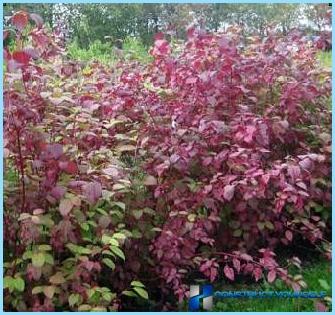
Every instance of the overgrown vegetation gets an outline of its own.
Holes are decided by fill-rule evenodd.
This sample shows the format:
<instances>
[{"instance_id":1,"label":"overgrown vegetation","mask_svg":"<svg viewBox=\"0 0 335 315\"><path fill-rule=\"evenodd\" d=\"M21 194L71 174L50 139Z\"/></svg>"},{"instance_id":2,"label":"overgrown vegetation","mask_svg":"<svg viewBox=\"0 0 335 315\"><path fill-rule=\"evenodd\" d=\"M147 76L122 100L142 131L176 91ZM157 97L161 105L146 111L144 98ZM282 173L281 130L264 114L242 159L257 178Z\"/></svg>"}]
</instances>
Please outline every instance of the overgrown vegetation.
<instances>
[{"instance_id":1,"label":"overgrown vegetation","mask_svg":"<svg viewBox=\"0 0 335 315\"><path fill-rule=\"evenodd\" d=\"M131 37L127 37L123 43L122 51L118 53L116 47L111 43L101 43L101 41L97 40L90 45L87 49L80 48L76 40L69 45L67 47L68 54L71 59L85 61L92 61L96 60L106 65L114 65L122 58L129 61L138 61L142 63L148 63L152 59L148 52L149 48L144 46L138 39Z\"/></svg>"},{"instance_id":2,"label":"overgrown vegetation","mask_svg":"<svg viewBox=\"0 0 335 315\"><path fill-rule=\"evenodd\" d=\"M128 38L125 43L126 55L134 49L135 56L109 57L111 46L97 42L84 52L74 44L68 52L57 34L48 33L40 16L19 10L11 19L13 30L4 32L4 39L15 31L13 52L5 47L4 102L5 201L4 224L4 303L6 311L66 311L179 310L187 300L190 285L198 280L225 285L259 283L262 288L276 287L297 291L316 286L317 282L329 293L330 280L317 272L308 273L308 257L297 249L302 246L324 258L319 266L330 266L331 252L331 114L328 103L331 95L331 72L319 64L317 48L302 39L303 34L295 31L285 36L271 32L265 40L253 36L246 47L241 46L244 36L234 26L223 32L210 33L197 26L187 28L187 42L169 41L163 33L157 33L148 58L140 42ZM317 301L317 309L329 309L331 301L327 299ZM295 300L291 309L310 309L312 301L303 306ZM93 54L98 61L83 64L71 58L89 60ZM225 310L226 304L218 303L216 309Z\"/></svg>"}]
</instances>

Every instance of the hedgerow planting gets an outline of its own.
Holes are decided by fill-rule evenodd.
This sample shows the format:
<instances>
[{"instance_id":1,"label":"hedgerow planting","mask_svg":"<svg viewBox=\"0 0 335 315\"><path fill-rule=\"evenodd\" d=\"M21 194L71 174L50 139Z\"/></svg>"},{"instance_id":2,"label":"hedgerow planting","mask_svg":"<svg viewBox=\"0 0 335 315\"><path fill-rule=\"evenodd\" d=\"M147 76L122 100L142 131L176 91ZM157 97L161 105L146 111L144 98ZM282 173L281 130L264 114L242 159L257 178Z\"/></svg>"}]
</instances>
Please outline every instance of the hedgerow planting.
<instances>
[{"instance_id":1,"label":"hedgerow planting","mask_svg":"<svg viewBox=\"0 0 335 315\"><path fill-rule=\"evenodd\" d=\"M96 311L127 310L136 301L155 300L159 310L177 309L177 303L187 298L189 286L196 279L232 283L242 277L256 282L282 280L293 290L306 289L306 284L299 274L299 268L304 262L294 253L284 262L277 258L279 248L291 248L302 242L318 250L330 259L331 151L331 113L328 105L331 94L331 74L318 65L315 48L307 45L296 31L285 37L270 36L264 41L255 39L241 50L241 35L234 29L221 34L210 34L196 28L188 28L187 40L183 46L172 47L161 32L156 35L154 47L149 51L154 60L149 64L121 61L112 68L96 63L82 65L68 59L57 37L47 31L40 16L20 11L11 18L16 30L6 30L3 37L15 38L15 50L5 47L4 100L5 207L4 216L4 302L6 311Z\"/></svg>"}]
</instances>

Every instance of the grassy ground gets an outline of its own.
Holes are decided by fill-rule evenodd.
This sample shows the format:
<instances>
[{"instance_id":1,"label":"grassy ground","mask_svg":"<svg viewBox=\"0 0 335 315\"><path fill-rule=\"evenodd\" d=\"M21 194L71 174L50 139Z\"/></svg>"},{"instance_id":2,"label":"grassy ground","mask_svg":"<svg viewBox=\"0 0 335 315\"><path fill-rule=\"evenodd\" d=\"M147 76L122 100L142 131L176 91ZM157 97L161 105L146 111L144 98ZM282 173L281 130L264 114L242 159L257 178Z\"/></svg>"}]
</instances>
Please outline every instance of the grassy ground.
<instances>
[{"instance_id":1,"label":"grassy ground","mask_svg":"<svg viewBox=\"0 0 335 315\"><path fill-rule=\"evenodd\" d=\"M314 303L317 299L290 298L254 299L246 298L242 299L226 298L226 299L217 301L214 306L213 311L228 312L237 311L255 311L259 312L266 311L279 312L277 311L290 312L315 311ZM308 287L303 291L326 291L328 297L327 301L331 295L331 265L329 261L322 261L304 269L302 274ZM265 283L254 285L247 284L249 285L234 286L234 288L215 288L215 290L222 290L241 291L245 290L252 291L288 291L287 287L285 287L281 281L277 280L272 286Z\"/></svg>"}]
</instances>

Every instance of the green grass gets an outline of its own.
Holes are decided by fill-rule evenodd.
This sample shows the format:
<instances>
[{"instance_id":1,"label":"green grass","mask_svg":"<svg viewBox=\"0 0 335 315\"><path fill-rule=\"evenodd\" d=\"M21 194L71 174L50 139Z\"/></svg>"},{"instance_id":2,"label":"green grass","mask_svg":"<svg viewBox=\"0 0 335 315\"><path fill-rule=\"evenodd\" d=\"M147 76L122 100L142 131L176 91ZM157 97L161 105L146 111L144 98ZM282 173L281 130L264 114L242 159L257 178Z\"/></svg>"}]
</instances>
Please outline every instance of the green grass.
<instances>
[{"instance_id":1,"label":"green grass","mask_svg":"<svg viewBox=\"0 0 335 315\"><path fill-rule=\"evenodd\" d=\"M121 59L115 53L115 49L111 43L102 43L101 41L97 40L90 45L88 49L84 49L79 47L78 43L74 41L68 45L67 49L70 57L72 59L83 61L91 61L95 60L99 61L104 64L114 64ZM133 37L129 37L124 40L123 47L123 53L126 60L136 60L144 64L149 62L152 59L148 52L148 48L143 45L139 40Z\"/></svg>"},{"instance_id":2,"label":"green grass","mask_svg":"<svg viewBox=\"0 0 335 315\"><path fill-rule=\"evenodd\" d=\"M318 54L318 58L322 66L328 68L332 68L332 53L331 51L329 52L321 52Z\"/></svg>"},{"instance_id":3,"label":"green grass","mask_svg":"<svg viewBox=\"0 0 335 315\"><path fill-rule=\"evenodd\" d=\"M280 312L281 311L290 312L315 311L314 303L316 299L290 298L255 299L245 298L241 299L227 298L226 299L217 301L214 306L213 311L222 311L226 312L231 311L255 311L259 312L266 311ZM326 291L328 297L327 301L331 295L331 263L328 261L322 261L304 269L302 275L308 287L302 291ZM228 291L228 290L235 291L253 291L288 291L289 289L285 286L281 280L276 280L274 284L270 285L264 282L264 283L256 285L241 285L228 288L216 287L215 290Z\"/></svg>"}]
</instances>

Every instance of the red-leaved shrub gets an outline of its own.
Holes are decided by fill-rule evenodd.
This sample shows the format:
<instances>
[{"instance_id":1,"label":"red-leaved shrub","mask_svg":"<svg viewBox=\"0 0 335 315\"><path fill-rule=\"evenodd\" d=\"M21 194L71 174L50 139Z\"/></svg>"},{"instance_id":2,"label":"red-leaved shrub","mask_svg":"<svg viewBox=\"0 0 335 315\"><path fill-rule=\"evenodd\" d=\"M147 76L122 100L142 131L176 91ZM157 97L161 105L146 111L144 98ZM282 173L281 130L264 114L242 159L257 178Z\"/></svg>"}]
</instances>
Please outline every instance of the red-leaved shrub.
<instances>
[{"instance_id":1,"label":"red-leaved shrub","mask_svg":"<svg viewBox=\"0 0 335 315\"><path fill-rule=\"evenodd\" d=\"M328 103L331 93L330 74L317 64L315 49L305 45L299 33L294 32L284 38L272 35L263 41L254 39L241 51L239 33L233 30L223 34L209 34L195 28L189 28L187 42L176 53L161 33L150 52L155 60L147 66L134 62L121 62L109 68L94 62L86 66L66 59L54 36L46 31L38 15L19 12L12 17L15 33L16 51L5 50L4 122L6 171L4 227L5 251L5 309L39 311L71 310L92 311L129 309L134 297L157 299L158 309L168 309L168 297L171 290L180 301L186 297L192 279L204 277L212 282L223 278L230 283L242 274L257 281L264 277L270 283L279 277L295 290L306 286L303 280L288 273L288 265L300 266L301 262L295 255L285 263L276 260L276 251L283 246L294 247L294 243L307 242L330 258L329 240L331 192L331 115ZM11 36L6 30L4 37Z\"/></svg>"}]
</instances>

